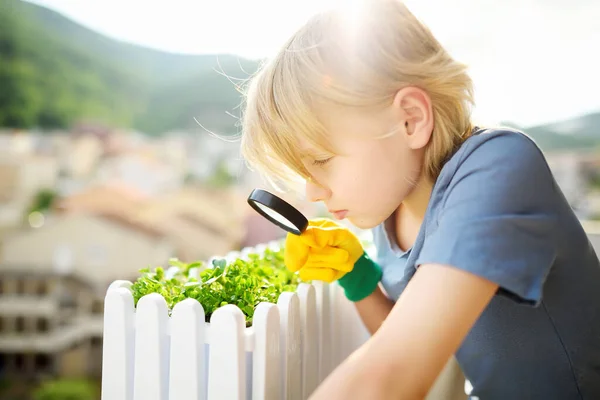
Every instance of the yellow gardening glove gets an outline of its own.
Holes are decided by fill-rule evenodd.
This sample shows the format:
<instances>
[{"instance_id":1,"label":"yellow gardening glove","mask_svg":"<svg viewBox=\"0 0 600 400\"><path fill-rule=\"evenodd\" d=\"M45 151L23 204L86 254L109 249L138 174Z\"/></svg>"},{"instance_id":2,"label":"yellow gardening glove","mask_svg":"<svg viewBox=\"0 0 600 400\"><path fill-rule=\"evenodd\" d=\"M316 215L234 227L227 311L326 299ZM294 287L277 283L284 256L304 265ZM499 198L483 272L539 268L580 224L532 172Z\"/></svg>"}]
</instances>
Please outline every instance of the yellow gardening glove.
<instances>
[{"instance_id":1,"label":"yellow gardening glove","mask_svg":"<svg viewBox=\"0 0 600 400\"><path fill-rule=\"evenodd\" d=\"M320 218L310 220L307 229L300 235L290 234L286 236L284 259L286 267L293 272L299 271L300 278L305 281L318 280L330 283L339 279L353 269L356 262L363 255L364 250L357 236L348 229L328 219Z\"/></svg>"}]
</instances>

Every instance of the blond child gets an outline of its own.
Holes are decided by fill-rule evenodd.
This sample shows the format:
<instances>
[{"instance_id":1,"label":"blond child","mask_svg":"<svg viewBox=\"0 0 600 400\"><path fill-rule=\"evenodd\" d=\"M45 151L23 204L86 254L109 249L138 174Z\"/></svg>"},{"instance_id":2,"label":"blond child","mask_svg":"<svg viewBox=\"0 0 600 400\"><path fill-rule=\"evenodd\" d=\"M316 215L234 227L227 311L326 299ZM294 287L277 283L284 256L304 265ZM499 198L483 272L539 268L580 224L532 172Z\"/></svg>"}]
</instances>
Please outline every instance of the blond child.
<instances>
[{"instance_id":1,"label":"blond child","mask_svg":"<svg viewBox=\"0 0 600 400\"><path fill-rule=\"evenodd\" d=\"M329 219L314 219L302 236L288 235L286 242L286 265L304 278L339 282L373 336L337 368L311 395L313 400L388 399L423 399L450 358L455 356L472 386L471 396L483 400L506 399L600 399L600 265L584 230L559 189L539 148L522 131L474 127L472 122L473 88L465 66L453 59L421 22L399 0L373 0L318 14L294 34L275 57L263 66L250 83L243 119L242 152L247 161L277 184L304 182L308 200L324 203L336 219L346 219L359 228L372 230L378 258L370 259L350 230Z\"/></svg>"}]
</instances>

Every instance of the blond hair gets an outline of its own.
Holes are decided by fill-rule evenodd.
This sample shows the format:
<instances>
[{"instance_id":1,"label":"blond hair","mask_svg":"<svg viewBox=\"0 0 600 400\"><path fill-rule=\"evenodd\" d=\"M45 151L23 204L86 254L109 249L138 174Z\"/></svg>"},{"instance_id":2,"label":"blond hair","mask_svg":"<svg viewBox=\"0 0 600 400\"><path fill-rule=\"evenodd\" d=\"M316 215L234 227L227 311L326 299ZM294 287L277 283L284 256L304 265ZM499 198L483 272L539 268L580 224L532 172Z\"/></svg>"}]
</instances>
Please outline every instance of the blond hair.
<instances>
[{"instance_id":1,"label":"blond hair","mask_svg":"<svg viewBox=\"0 0 600 400\"><path fill-rule=\"evenodd\" d=\"M316 15L292 36L274 58L262 66L250 82L246 96L241 143L241 154L251 166L256 168L279 188L279 183L295 183L311 177L303 164L298 148L299 137L326 153L333 153L325 129L313 111L321 104L331 104L368 109L389 106L397 92L404 87L413 86L423 89L431 99L434 122L432 137L425 151L425 164L422 171L435 181L447 159L470 134L472 127L470 112L474 102L472 82L466 71L466 66L454 60L433 35L399 0L364 0L360 8L331 10Z\"/></svg>"}]
</instances>

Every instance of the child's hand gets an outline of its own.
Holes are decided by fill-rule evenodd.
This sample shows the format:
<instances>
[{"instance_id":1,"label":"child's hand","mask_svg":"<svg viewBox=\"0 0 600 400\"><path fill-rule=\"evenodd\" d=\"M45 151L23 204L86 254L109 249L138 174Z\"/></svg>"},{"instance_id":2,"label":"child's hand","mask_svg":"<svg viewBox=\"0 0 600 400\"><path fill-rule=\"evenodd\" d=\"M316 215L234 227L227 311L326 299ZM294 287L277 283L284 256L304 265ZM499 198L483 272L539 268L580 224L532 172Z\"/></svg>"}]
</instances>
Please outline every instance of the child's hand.
<instances>
[{"instance_id":1,"label":"child's hand","mask_svg":"<svg viewBox=\"0 0 600 400\"><path fill-rule=\"evenodd\" d=\"M314 219L309 221L309 225L302 235L287 234L284 260L287 268L293 272L299 271L300 279L305 280L317 280L332 282L339 279L353 269L357 260L363 255L364 251L359 239L350 230L327 219Z\"/></svg>"},{"instance_id":2,"label":"child's hand","mask_svg":"<svg viewBox=\"0 0 600 400\"><path fill-rule=\"evenodd\" d=\"M285 242L284 260L287 268L293 272L299 271L300 278L305 281L314 280L319 280L331 283L337 280L339 284L344 290L345 296L352 301L360 301L375 291L382 275L382 270L365 252L358 238L350 230L328 219L315 219L310 221L306 230L300 235L288 234Z\"/></svg>"}]
</instances>

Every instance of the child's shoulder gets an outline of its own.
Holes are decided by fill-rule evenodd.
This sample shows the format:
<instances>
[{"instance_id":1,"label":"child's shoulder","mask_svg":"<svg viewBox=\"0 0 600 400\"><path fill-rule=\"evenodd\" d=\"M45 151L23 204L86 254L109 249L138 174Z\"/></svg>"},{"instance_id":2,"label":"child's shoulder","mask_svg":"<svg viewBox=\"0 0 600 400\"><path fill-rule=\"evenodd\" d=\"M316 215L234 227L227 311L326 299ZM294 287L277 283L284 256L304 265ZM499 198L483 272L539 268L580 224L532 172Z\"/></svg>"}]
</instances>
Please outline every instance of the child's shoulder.
<instances>
[{"instance_id":1,"label":"child's shoulder","mask_svg":"<svg viewBox=\"0 0 600 400\"><path fill-rule=\"evenodd\" d=\"M466 140L444 166L434 186L433 201L433 208L445 207L449 200L478 203L476 207L495 207L506 210L528 209L539 208L543 204L557 201L558 188L550 168L543 153L534 140L520 130L506 128L482 129Z\"/></svg>"},{"instance_id":2,"label":"child's shoulder","mask_svg":"<svg viewBox=\"0 0 600 400\"><path fill-rule=\"evenodd\" d=\"M505 127L498 127L496 128L483 128L477 129L475 133L464 142L457 153L457 155L462 151L464 156L469 156L475 153L481 153L488 152L496 154L518 156L528 155L531 157L544 157L542 152L535 141L523 131L517 129Z\"/></svg>"},{"instance_id":3,"label":"child's shoulder","mask_svg":"<svg viewBox=\"0 0 600 400\"><path fill-rule=\"evenodd\" d=\"M543 174L550 171L544 155L542 151L533 139L524 132L513 128L499 127L497 128L482 128L476 129L475 133L465 141L448 161L441 172L440 179L448 179L456 174L460 175L486 171L492 174L494 170L502 170L504 174L517 173Z\"/></svg>"}]
</instances>

